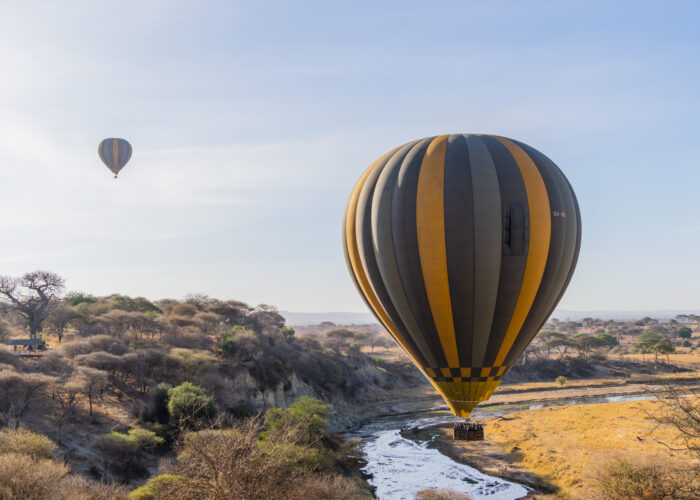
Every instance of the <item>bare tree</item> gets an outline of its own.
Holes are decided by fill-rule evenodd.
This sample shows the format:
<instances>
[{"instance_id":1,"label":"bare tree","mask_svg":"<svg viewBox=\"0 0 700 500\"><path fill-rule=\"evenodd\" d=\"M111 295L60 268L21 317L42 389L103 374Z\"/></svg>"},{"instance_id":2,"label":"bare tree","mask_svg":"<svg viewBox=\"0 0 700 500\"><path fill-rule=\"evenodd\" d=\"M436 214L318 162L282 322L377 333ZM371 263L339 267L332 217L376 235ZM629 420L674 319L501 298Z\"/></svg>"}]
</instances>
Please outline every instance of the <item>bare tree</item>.
<instances>
[{"instance_id":1,"label":"bare tree","mask_svg":"<svg viewBox=\"0 0 700 500\"><path fill-rule=\"evenodd\" d=\"M93 401L98 394L101 394L104 387L108 381L108 375L106 371L83 366L77 368L78 374L76 380L77 384L81 387L83 393L87 396L89 404L89 415L93 416Z\"/></svg>"},{"instance_id":2,"label":"bare tree","mask_svg":"<svg viewBox=\"0 0 700 500\"><path fill-rule=\"evenodd\" d=\"M51 332L55 334L58 338L59 343L61 343L66 328L70 322L78 317L78 313L62 301L55 303L46 318L46 321Z\"/></svg>"},{"instance_id":3,"label":"bare tree","mask_svg":"<svg viewBox=\"0 0 700 500\"><path fill-rule=\"evenodd\" d=\"M31 338L36 338L38 333L42 331L43 323L50 311L51 307L64 289L64 279L55 273L47 271L34 271L17 278L5 276L0 277L0 293L13 309L19 312L27 322Z\"/></svg>"},{"instance_id":4,"label":"bare tree","mask_svg":"<svg viewBox=\"0 0 700 500\"><path fill-rule=\"evenodd\" d=\"M37 373L19 373L13 370L3 369L0 373L0 424L9 427L17 428L26 410L32 402L40 400L46 397L46 389L56 378Z\"/></svg>"}]
</instances>

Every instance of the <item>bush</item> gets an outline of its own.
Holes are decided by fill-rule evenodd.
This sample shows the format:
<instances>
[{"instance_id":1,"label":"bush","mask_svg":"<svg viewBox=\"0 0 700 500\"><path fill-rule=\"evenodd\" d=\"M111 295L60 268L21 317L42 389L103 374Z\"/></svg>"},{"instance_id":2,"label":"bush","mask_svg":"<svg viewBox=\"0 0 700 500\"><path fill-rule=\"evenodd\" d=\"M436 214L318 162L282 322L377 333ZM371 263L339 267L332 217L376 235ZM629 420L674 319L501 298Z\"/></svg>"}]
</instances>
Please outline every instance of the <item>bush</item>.
<instances>
[{"instance_id":1,"label":"bush","mask_svg":"<svg viewBox=\"0 0 700 500\"><path fill-rule=\"evenodd\" d=\"M685 339L687 339L691 338L692 334L692 330L690 328L686 327L681 327L677 329L677 333L678 337Z\"/></svg>"},{"instance_id":2,"label":"bush","mask_svg":"<svg viewBox=\"0 0 700 500\"><path fill-rule=\"evenodd\" d=\"M624 459L620 459L609 462L598 476L598 482L602 498L609 500L630 500L634 499L655 500L663 500L667 499L686 500L697 499L700 492L697 478L693 470L674 470L662 465L663 458L656 463L635 463Z\"/></svg>"},{"instance_id":3,"label":"bush","mask_svg":"<svg viewBox=\"0 0 700 500\"><path fill-rule=\"evenodd\" d=\"M172 496L180 487L185 479L183 476L168 474L162 474L149 479L147 483L133 491L128 496L128 500L154 500L160 498L172 498Z\"/></svg>"},{"instance_id":4,"label":"bush","mask_svg":"<svg viewBox=\"0 0 700 500\"><path fill-rule=\"evenodd\" d=\"M205 393L204 389L188 382L181 384L168 390L168 410L172 420L176 423L185 427L192 428L205 423L213 419L216 415L218 410L212 398Z\"/></svg>"},{"instance_id":5,"label":"bush","mask_svg":"<svg viewBox=\"0 0 700 500\"><path fill-rule=\"evenodd\" d=\"M293 428L302 430L304 435L300 441L308 444L320 438L328 428L327 418L330 414L329 406L314 397L302 396L286 409L274 408L269 409L264 415L265 429L263 434L264 438L280 436Z\"/></svg>"},{"instance_id":6,"label":"bush","mask_svg":"<svg viewBox=\"0 0 700 500\"><path fill-rule=\"evenodd\" d=\"M274 443L263 443L259 442L260 425L254 418L236 423L231 429L194 432L183 434L177 461L172 472L185 478L179 486L178 492L181 498L203 498L221 500L265 499L270 500L299 500L324 499L353 500L372 497L368 491L364 490L354 481L333 473L314 472L307 466L310 456L318 455L320 451L297 445L288 439L289 435L280 436ZM153 498L169 498L157 495Z\"/></svg>"},{"instance_id":7,"label":"bush","mask_svg":"<svg viewBox=\"0 0 700 500\"><path fill-rule=\"evenodd\" d=\"M689 339L684 339L682 343L682 347L691 347L692 345L692 344Z\"/></svg>"},{"instance_id":8,"label":"bush","mask_svg":"<svg viewBox=\"0 0 700 500\"><path fill-rule=\"evenodd\" d=\"M169 384L165 383L161 383L156 388L153 395L153 418L157 423L166 424L169 422L170 414L168 407L169 400L168 391L173 387Z\"/></svg>"},{"instance_id":9,"label":"bush","mask_svg":"<svg viewBox=\"0 0 700 500\"><path fill-rule=\"evenodd\" d=\"M562 385L562 386L566 384L568 380L565 376L558 376L555 380L558 384Z\"/></svg>"},{"instance_id":10,"label":"bush","mask_svg":"<svg viewBox=\"0 0 700 500\"><path fill-rule=\"evenodd\" d=\"M606 332L600 332L596 334L595 333L595 337L603 341L607 344L608 347L614 347L619 345L617 338L613 337L613 336Z\"/></svg>"},{"instance_id":11,"label":"bush","mask_svg":"<svg viewBox=\"0 0 700 500\"><path fill-rule=\"evenodd\" d=\"M8 453L0 455L0 498L7 499L49 499L60 498L60 490L59 481L68 474L68 467L48 459L36 459L28 455L16 453Z\"/></svg>"},{"instance_id":12,"label":"bush","mask_svg":"<svg viewBox=\"0 0 700 500\"><path fill-rule=\"evenodd\" d=\"M104 471L110 470L122 477L137 477L147 474L147 470L141 462L146 454L154 452L165 440L157 435L152 431L144 429L131 429L125 434L114 431L96 438L95 447L102 457Z\"/></svg>"},{"instance_id":13,"label":"bush","mask_svg":"<svg viewBox=\"0 0 700 500\"><path fill-rule=\"evenodd\" d=\"M57 448L56 444L47 437L22 428L15 430L4 429L0 431L0 454L10 453L11 452L29 456L34 459L49 459Z\"/></svg>"}]
</instances>

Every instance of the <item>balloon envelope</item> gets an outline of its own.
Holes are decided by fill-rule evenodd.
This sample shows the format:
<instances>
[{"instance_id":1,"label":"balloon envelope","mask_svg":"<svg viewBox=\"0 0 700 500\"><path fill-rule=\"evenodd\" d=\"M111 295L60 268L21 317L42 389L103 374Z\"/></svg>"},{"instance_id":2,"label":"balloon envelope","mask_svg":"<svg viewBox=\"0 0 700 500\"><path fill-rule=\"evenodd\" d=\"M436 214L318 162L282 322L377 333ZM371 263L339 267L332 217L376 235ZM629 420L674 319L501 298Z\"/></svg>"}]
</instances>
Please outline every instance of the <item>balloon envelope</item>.
<instances>
[{"instance_id":1,"label":"balloon envelope","mask_svg":"<svg viewBox=\"0 0 700 500\"><path fill-rule=\"evenodd\" d=\"M488 399L552 312L570 281L578 258L581 236L580 212L573 189L559 168L542 153L518 141L490 135L457 134L420 139L392 150L373 163L356 184L347 203L343 232L345 256L352 278L369 308L445 399L455 415L466 417L479 402Z\"/></svg>"},{"instance_id":2,"label":"balloon envelope","mask_svg":"<svg viewBox=\"0 0 700 500\"><path fill-rule=\"evenodd\" d=\"M127 140L119 138L108 138L101 141L98 147L98 154L105 165L114 173L116 178L120 170L127 164L131 157L132 153L132 148Z\"/></svg>"}]
</instances>

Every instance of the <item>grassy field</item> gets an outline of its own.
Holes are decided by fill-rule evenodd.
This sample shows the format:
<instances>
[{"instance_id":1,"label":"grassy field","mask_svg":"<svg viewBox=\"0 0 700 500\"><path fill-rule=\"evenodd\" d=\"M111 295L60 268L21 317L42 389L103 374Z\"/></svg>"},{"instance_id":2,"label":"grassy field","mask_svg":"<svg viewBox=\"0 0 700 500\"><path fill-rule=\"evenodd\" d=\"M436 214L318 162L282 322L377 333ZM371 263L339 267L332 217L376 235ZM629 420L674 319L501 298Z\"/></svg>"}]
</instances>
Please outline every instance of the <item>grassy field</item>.
<instances>
[{"instance_id":1,"label":"grassy field","mask_svg":"<svg viewBox=\"0 0 700 500\"><path fill-rule=\"evenodd\" d=\"M486 437L487 442L497 445L513 462L559 488L555 496L563 498L590 498L594 496L597 485L596 477L612 460L623 458L635 461L642 459L669 464L687 464L692 458L685 452L670 451L666 445L680 445L676 433L671 429L659 426L649 415L660 410L656 401L639 401L547 408L521 412L488 422Z\"/></svg>"}]
</instances>

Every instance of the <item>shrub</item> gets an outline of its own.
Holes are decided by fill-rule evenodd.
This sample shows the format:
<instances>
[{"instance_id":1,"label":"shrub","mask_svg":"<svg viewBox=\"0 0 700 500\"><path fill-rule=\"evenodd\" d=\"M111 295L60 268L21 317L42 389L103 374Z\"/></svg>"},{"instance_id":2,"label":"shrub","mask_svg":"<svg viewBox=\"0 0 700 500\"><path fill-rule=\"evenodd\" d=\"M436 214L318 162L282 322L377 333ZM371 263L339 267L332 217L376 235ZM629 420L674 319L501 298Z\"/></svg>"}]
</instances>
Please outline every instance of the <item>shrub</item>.
<instances>
[{"instance_id":1,"label":"shrub","mask_svg":"<svg viewBox=\"0 0 700 500\"><path fill-rule=\"evenodd\" d=\"M249 409L244 406L233 406L235 407L230 407L226 409L227 414L234 418L239 420L249 418L253 416L253 413Z\"/></svg>"},{"instance_id":2,"label":"shrub","mask_svg":"<svg viewBox=\"0 0 700 500\"><path fill-rule=\"evenodd\" d=\"M22 428L15 430L4 429L0 431L0 454L10 453L11 452L29 456L34 459L49 459L57 448L56 444L47 437Z\"/></svg>"},{"instance_id":3,"label":"shrub","mask_svg":"<svg viewBox=\"0 0 700 500\"><path fill-rule=\"evenodd\" d=\"M682 343L682 347L691 347L692 345L692 344L689 339L684 339Z\"/></svg>"},{"instance_id":4,"label":"shrub","mask_svg":"<svg viewBox=\"0 0 700 500\"><path fill-rule=\"evenodd\" d=\"M566 384L568 380L565 376L558 376L555 381L562 386Z\"/></svg>"},{"instance_id":5,"label":"shrub","mask_svg":"<svg viewBox=\"0 0 700 500\"><path fill-rule=\"evenodd\" d=\"M265 429L262 437L277 437L287 432L292 428L302 431L304 435L300 441L308 444L321 437L328 428L327 418L330 414L329 406L314 397L302 396L286 409L274 408L269 409L264 415Z\"/></svg>"},{"instance_id":6,"label":"shrub","mask_svg":"<svg viewBox=\"0 0 700 500\"><path fill-rule=\"evenodd\" d=\"M128 500L154 500L160 498L164 498L171 497L180 487L185 479L183 476L168 474L162 474L149 479L147 483L133 491L128 496Z\"/></svg>"},{"instance_id":7,"label":"shrub","mask_svg":"<svg viewBox=\"0 0 700 500\"><path fill-rule=\"evenodd\" d=\"M685 339L687 339L691 338L692 334L692 330L690 328L686 327L681 327L677 329L677 333L678 337Z\"/></svg>"},{"instance_id":8,"label":"shrub","mask_svg":"<svg viewBox=\"0 0 700 500\"><path fill-rule=\"evenodd\" d=\"M660 500L669 499L686 500L696 499L699 492L697 481L693 470L674 470L662 465L663 459L656 463L636 463L621 458L607 463L597 478L602 498L609 500L628 500L635 499Z\"/></svg>"},{"instance_id":9,"label":"shrub","mask_svg":"<svg viewBox=\"0 0 700 500\"><path fill-rule=\"evenodd\" d=\"M618 339L606 332L600 332L596 334L595 333L595 337L601 340L602 340L610 347L618 346L619 344Z\"/></svg>"},{"instance_id":10,"label":"shrub","mask_svg":"<svg viewBox=\"0 0 700 500\"><path fill-rule=\"evenodd\" d=\"M172 420L177 423L185 427L191 428L205 423L213 419L216 415L218 410L212 398L205 393L204 389L188 382L184 383L176 387L171 388L168 392L168 410Z\"/></svg>"},{"instance_id":11,"label":"shrub","mask_svg":"<svg viewBox=\"0 0 700 500\"><path fill-rule=\"evenodd\" d=\"M59 483L62 478L68 474L68 467L48 459L36 459L28 455L16 453L8 453L0 455L0 498L15 499L48 499L60 498L60 488Z\"/></svg>"},{"instance_id":12,"label":"shrub","mask_svg":"<svg viewBox=\"0 0 700 500\"><path fill-rule=\"evenodd\" d=\"M172 385L165 383L161 383L156 388L153 395L153 418L157 423L166 424L169 422L170 414L168 407L169 400L168 391L172 389Z\"/></svg>"},{"instance_id":13,"label":"shrub","mask_svg":"<svg viewBox=\"0 0 700 500\"><path fill-rule=\"evenodd\" d=\"M148 472L141 462L145 455L152 452L165 441L152 431L144 429L131 429L125 434L114 431L96 438L95 447L102 457L104 472L109 470L123 477L133 477L142 476Z\"/></svg>"},{"instance_id":14,"label":"shrub","mask_svg":"<svg viewBox=\"0 0 700 500\"><path fill-rule=\"evenodd\" d=\"M183 498L204 498L218 500L266 499L271 500L305 500L327 498L342 500L373 498L368 491L364 490L354 481L335 474L314 473L306 465L309 456L320 453L305 446L298 446L288 440L289 435L281 436L273 444L261 443L258 438L260 424L253 418L235 424L231 429L191 432L183 435L173 473L185 478L179 486L178 493ZM166 498L157 495L153 498Z\"/></svg>"}]
</instances>

